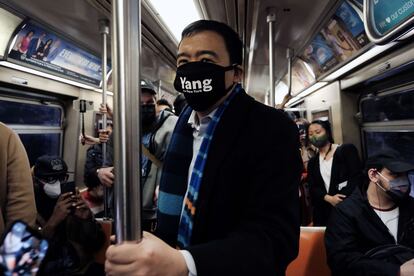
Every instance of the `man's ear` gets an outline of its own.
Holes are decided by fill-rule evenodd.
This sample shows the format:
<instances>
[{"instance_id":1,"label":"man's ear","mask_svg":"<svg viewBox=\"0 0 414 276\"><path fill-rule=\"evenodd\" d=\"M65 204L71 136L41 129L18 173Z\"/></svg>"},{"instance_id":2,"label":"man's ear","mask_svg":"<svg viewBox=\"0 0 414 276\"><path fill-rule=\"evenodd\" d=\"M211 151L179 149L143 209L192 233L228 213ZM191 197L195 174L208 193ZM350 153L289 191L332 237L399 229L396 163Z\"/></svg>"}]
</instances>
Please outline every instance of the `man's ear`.
<instances>
[{"instance_id":1,"label":"man's ear","mask_svg":"<svg viewBox=\"0 0 414 276\"><path fill-rule=\"evenodd\" d=\"M234 82L240 83L242 81L244 73L243 68L241 65L236 65L234 68Z\"/></svg>"},{"instance_id":2,"label":"man's ear","mask_svg":"<svg viewBox=\"0 0 414 276\"><path fill-rule=\"evenodd\" d=\"M368 176L370 180L370 181L374 182L374 183L378 181L378 173L377 169L373 168L372 168L368 170Z\"/></svg>"}]
</instances>

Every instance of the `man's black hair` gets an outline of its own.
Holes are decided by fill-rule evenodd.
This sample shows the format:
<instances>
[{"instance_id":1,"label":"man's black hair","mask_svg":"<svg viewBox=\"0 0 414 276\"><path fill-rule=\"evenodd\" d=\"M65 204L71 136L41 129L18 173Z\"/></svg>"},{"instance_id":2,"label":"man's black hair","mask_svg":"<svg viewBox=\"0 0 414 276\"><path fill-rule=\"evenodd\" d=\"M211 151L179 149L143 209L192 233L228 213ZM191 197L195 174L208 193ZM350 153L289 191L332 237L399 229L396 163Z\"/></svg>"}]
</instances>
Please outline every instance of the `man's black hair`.
<instances>
[{"instance_id":1,"label":"man's black hair","mask_svg":"<svg viewBox=\"0 0 414 276\"><path fill-rule=\"evenodd\" d=\"M236 64L241 65L243 60L242 56L243 54L243 44L238 35L232 28L225 24L217 21L209 20L200 20L192 23L185 28L182 33L182 39L204 31L211 31L215 32L221 36L224 40L227 50L229 54L230 60L231 65Z\"/></svg>"},{"instance_id":2,"label":"man's black hair","mask_svg":"<svg viewBox=\"0 0 414 276\"><path fill-rule=\"evenodd\" d=\"M165 105L167 106L172 110L173 107L172 106L166 99L162 98L163 99L159 99L156 103L158 105Z\"/></svg>"},{"instance_id":3,"label":"man's black hair","mask_svg":"<svg viewBox=\"0 0 414 276\"><path fill-rule=\"evenodd\" d=\"M306 131L306 143L310 142L309 141L309 127L313 124L317 124L324 128L328 137L328 140L330 143L334 143L331 126L330 122L326 120L314 120L307 126Z\"/></svg>"}]
</instances>

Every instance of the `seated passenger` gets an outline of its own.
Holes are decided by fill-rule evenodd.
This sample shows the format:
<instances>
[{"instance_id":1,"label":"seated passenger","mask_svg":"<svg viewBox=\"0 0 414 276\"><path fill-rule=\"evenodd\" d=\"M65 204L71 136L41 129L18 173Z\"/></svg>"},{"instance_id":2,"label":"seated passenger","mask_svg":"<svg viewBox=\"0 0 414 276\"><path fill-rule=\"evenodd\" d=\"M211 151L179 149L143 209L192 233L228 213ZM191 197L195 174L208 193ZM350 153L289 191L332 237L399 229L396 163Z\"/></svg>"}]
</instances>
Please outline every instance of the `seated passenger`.
<instances>
[{"instance_id":1,"label":"seated passenger","mask_svg":"<svg viewBox=\"0 0 414 276\"><path fill-rule=\"evenodd\" d=\"M67 187L67 165L59 156L42 156L37 159L33 170L35 187L36 204L38 211L38 223L42 233L49 241L49 249L38 275L83 275L87 273L103 274L103 267L96 264L93 258L94 254L102 247L105 237L100 225L95 221L90 210L80 196L76 191L64 193L60 192Z\"/></svg>"},{"instance_id":2,"label":"seated passenger","mask_svg":"<svg viewBox=\"0 0 414 276\"><path fill-rule=\"evenodd\" d=\"M360 181L362 167L357 150L354 145L350 144L339 145L334 143L330 123L327 121L316 120L311 123L307 130L307 140L320 151L316 155L308 161L308 178L313 208L313 226L325 226L329 218L332 208L342 201L353 192L354 188Z\"/></svg>"},{"instance_id":3,"label":"seated passenger","mask_svg":"<svg viewBox=\"0 0 414 276\"><path fill-rule=\"evenodd\" d=\"M84 170L84 181L88 189L87 193L88 197L87 198L89 202L97 207L96 209L95 217L103 217L103 193L104 195L103 186L111 188L114 180L113 169L113 143L111 131L107 132L100 132L99 137L99 142L106 142L106 163L103 165L102 147L101 143L94 144L87 149L86 160ZM112 212L112 195L110 192L110 197L108 200L110 214Z\"/></svg>"},{"instance_id":4,"label":"seated passenger","mask_svg":"<svg viewBox=\"0 0 414 276\"><path fill-rule=\"evenodd\" d=\"M350 275L403 276L414 275L414 200L409 195L410 185L407 172L414 169L414 165L404 161L398 153L392 150L382 150L368 159L366 163L365 183L360 187L356 188L353 194L345 201L337 206L333 211L326 231L325 240L329 265L334 275ZM389 249L389 254L383 247L387 245L394 247L400 245L410 248L406 250L401 248L403 255L395 254L396 250ZM378 253L380 248L383 253Z\"/></svg>"},{"instance_id":5,"label":"seated passenger","mask_svg":"<svg viewBox=\"0 0 414 276\"><path fill-rule=\"evenodd\" d=\"M0 236L2 236L4 230L16 220L22 220L32 226L35 224L36 216L36 212L32 181L29 162L26 151L17 134L5 125L0 122L0 212Z\"/></svg>"}]
</instances>

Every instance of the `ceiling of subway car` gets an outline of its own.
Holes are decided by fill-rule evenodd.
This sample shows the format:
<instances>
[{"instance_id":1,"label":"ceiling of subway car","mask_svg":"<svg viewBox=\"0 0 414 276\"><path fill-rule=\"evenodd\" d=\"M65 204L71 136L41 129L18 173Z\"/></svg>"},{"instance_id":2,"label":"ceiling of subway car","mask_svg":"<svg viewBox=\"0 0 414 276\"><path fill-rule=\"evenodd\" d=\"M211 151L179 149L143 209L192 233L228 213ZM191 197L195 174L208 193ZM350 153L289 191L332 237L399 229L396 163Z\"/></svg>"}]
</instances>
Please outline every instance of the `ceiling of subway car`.
<instances>
[{"instance_id":1,"label":"ceiling of subway car","mask_svg":"<svg viewBox=\"0 0 414 276\"><path fill-rule=\"evenodd\" d=\"M316 31L327 13L337 4L338 0L314 0L310 1L296 0L262 0L258 1L250 0L200 0L205 6L208 16L212 19L227 22L240 32L244 30L246 53L245 58L246 68L245 85L247 90L259 100L264 101L265 94L269 89L269 27L266 19L269 12L269 8L274 8L276 13L276 20L274 26L274 38L275 68L274 75L276 81L282 78L287 72L287 60L286 56L287 48L293 49L294 54L298 54ZM243 15L243 8L246 12L245 23L241 17L235 20L230 18L237 10L237 13ZM244 23L246 28L239 26L240 22Z\"/></svg>"},{"instance_id":2,"label":"ceiling of subway car","mask_svg":"<svg viewBox=\"0 0 414 276\"><path fill-rule=\"evenodd\" d=\"M199 4L204 15L208 18L228 23L242 35L246 46L245 57L246 76L245 81L247 91L259 100L264 101L265 94L269 89L269 76L268 25L266 18L270 7L275 8L276 17L274 37L275 53L275 81L283 77L287 70L286 49L291 48L297 54L311 38L319 26L324 17L335 5L340 0L314 0L310 1L294 0L193 0ZM21 13L49 26L96 53L101 53L101 40L98 29L98 19L105 16L105 12L97 9L90 3L97 2L103 2L109 5L110 0L0 0L0 2L12 8ZM176 52L175 45L168 36L160 33L163 29L156 26L156 20L149 22L148 10L144 7L142 11L143 22L146 19L146 26L152 29L157 28L152 32L160 41L160 46L167 46L171 57ZM177 8L180 0L176 0Z\"/></svg>"}]
</instances>

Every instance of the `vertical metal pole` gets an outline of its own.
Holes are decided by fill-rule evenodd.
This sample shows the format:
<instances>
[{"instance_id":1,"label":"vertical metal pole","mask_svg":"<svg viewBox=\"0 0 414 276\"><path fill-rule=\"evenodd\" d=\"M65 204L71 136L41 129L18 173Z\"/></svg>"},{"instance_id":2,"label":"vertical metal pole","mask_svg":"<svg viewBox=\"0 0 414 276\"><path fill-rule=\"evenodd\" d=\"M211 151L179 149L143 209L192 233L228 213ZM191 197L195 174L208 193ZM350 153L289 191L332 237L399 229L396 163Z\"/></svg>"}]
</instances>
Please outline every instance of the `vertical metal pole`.
<instances>
[{"instance_id":1,"label":"vertical metal pole","mask_svg":"<svg viewBox=\"0 0 414 276\"><path fill-rule=\"evenodd\" d=\"M274 8L270 8L269 10L268 8L267 22L269 25L269 75L270 97L270 101L269 105L274 108L275 106L275 91L274 70L274 38L273 31L274 23L276 19L276 15L274 11Z\"/></svg>"},{"instance_id":2,"label":"vertical metal pole","mask_svg":"<svg viewBox=\"0 0 414 276\"><path fill-rule=\"evenodd\" d=\"M289 48L287 49L287 53L288 71L288 95L291 95L292 81L292 66L293 50Z\"/></svg>"},{"instance_id":3,"label":"vertical metal pole","mask_svg":"<svg viewBox=\"0 0 414 276\"><path fill-rule=\"evenodd\" d=\"M141 36L140 21L141 17L140 13L141 5L140 0L113 0L112 5L113 14L112 27L112 41L114 77L114 126L115 182L114 186L116 229L117 242L119 243L125 240L138 240L142 239L141 222L141 209L140 178L141 166L140 162L141 148L141 138L139 126L140 118L140 46Z\"/></svg>"},{"instance_id":4,"label":"vertical metal pole","mask_svg":"<svg viewBox=\"0 0 414 276\"><path fill-rule=\"evenodd\" d=\"M101 63L102 71L102 103L104 107L106 107L107 101L107 38L109 34L109 21L105 19L99 19L99 30L102 37L102 65ZM109 218L109 208L108 204L109 194L109 189L105 185L104 190L104 217L105 219ZM107 144L102 142L102 167L107 167ZM104 113L102 117L102 129L105 130L107 129L107 113Z\"/></svg>"}]
</instances>

